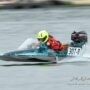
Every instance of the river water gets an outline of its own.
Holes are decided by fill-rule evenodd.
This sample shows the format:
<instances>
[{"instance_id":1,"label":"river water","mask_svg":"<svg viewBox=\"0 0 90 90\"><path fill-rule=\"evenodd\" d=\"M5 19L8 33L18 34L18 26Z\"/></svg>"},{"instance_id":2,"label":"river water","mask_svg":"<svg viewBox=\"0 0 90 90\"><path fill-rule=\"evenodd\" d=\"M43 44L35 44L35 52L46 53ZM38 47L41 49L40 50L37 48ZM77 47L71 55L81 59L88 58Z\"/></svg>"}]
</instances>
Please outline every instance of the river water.
<instances>
[{"instance_id":1,"label":"river water","mask_svg":"<svg viewBox=\"0 0 90 90\"><path fill-rule=\"evenodd\" d=\"M31 37L34 38L36 37L36 33L40 31L41 30L46 30L56 38L62 42L63 43L68 43L71 41L70 38L71 33L75 30L78 31L83 30L87 32L88 34L88 38L90 38L90 7L61 7L59 8L46 8L32 9L10 10L1 10L0 13L0 53L6 52L12 50L16 50L26 39ZM0 90L51 90L67 90L65 89L74 90L90 90L90 64L89 62L81 63L65 63L57 65L32 65L21 63L16 62L12 62L0 61ZM88 40L88 43L87 48L85 52L89 57L90 54L90 49L89 44L90 46L90 40ZM78 58L82 60L83 58ZM84 58L86 60L87 62L87 58Z\"/></svg>"}]
</instances>

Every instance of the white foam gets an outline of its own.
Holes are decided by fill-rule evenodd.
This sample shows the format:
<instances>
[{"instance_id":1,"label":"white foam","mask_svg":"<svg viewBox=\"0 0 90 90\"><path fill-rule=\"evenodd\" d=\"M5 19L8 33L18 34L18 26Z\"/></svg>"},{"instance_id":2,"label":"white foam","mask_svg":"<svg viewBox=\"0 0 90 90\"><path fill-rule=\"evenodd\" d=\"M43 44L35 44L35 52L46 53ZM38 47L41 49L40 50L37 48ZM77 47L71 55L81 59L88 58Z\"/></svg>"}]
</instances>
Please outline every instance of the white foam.
<instances>
[{"instance_id":1,"label":"white foam","mask_svg":"<svg viewBox=\"0 0 90 90\"><path fill-rule=\"evenodd\" d=\"M31 48L35 48L38 43L37 39L29 38L25 40L18 48L18 50L26 50Z\"/></svg>"}]
</instances>

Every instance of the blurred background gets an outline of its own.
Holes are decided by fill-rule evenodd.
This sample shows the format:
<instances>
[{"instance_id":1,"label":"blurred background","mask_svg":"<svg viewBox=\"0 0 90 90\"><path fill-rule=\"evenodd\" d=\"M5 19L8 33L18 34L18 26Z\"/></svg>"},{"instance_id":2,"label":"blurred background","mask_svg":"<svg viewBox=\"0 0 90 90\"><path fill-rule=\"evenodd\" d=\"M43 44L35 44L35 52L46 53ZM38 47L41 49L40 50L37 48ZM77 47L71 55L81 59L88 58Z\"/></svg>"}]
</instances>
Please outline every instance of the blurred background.
<instances>
[{"instance_id":1,"label":"blurred background","mask_svg":"<svg viewBox=\"0 0 90 90\"><path fill-rule=\"evenodd\" d=\"M44 7L48 6L61 5L90 5L90 0L0 0L0 8L31 8Z\"/></svg>"},{"instance_id":2,"label":"blurred background","mask_svg":"<svg viewBox=\"0 0 90 90\"><path fill-rule=\"evenodd\" d=\"M55 37L55 38L63 43L70 43L71 41L71 34L74 30L77 31L86 31L88 34L88 39L90 36L90 0L0 0L0 49L0 53L5 52L7 52L11 50L15 50L27 39L31 37L36 39L36 34L41 30L48 30L48 32ZM60 65L54 65L48 66L50 65L43 66L39 66L26 64L22 62L8 62L0 60L0 90L68 90L90 90L90 58L76 57L74 58L68 59L64 59ZM88 41L88 43L84 53L88 56L90 56L90 39ZM77 63L71 62L72 63L67 62L67 60L72 61L78 61ZM76 80L72 80L75 76ZM79 61L82 61L83 62L79 62Z\"/></svg>"},{"instance_id":3,"label":"blurred background","mask_svg":"<svg viewBox=\"0 0 90 90\"><path fill-rule=\"evenodd\" d=\"M70 42L70 37L71 33L75 30L77 31L84 30L89 30L89 23L90 9L89 4L90 6L90 0L0 0L0 10L1 8L0 15L0 29L1 35L2 37L0 41L4 40L3 41L0 45L4 51L5 48L5 51L9 49L9 47L10 46L10 48L11 49L18 47L26 38L31 37L35 37L35 34L41 30L43 29L48 30L51 34L55 34L53 35L62 42L66 42L64 43ZM16 42L18 43L12 43L13 45L9 45L7 44L6 46L6 43L10 43L11 41L11 39L12 35ZM64 36L67 37L67 40L64 40ZM68 32L64 32L67 30L68 30ZM8 41L6 41L8 36ZM4 41L5 44L3 44Z\"/></svg>"}]
</instances>

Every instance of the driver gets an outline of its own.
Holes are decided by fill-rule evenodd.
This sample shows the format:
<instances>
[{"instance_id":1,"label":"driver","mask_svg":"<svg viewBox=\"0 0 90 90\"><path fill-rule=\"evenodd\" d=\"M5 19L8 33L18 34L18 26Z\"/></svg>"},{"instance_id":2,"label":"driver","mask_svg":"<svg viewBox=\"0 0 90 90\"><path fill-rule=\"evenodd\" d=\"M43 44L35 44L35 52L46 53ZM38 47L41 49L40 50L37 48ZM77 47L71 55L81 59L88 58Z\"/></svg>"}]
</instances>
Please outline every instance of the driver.
<instances>
[{"instance_id":1,"label":"driver","mask_svg":"<svg viewBox=\"0 0 90 90\"><path fill-rule=\"evenodd\" d=\"M44 30L40 31L37 35L37 38L39 42L41 45L44 44L49 48L55 51L64 51L64 47L61 42L58 41L46 31Z\"/></svg>"}]
</instances>

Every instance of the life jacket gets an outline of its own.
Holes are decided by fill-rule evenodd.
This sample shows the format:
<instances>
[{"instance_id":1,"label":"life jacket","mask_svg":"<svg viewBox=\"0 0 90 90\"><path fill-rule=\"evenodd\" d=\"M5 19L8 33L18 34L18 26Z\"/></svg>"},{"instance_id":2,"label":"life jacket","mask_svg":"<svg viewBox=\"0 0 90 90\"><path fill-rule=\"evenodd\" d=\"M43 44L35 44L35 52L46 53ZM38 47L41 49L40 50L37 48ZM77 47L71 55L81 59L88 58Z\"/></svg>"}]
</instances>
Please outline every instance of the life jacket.
<instances>
[{"instance_id":1,"label":"life jacket","mask_svg":"<svg viewBox=\"0 0 90 90\"><path fill-rule=\"evenodd\" d=\"M64 51L64 46L58 41L52 37L50 36L47 42L48 43L51 45L47 46L51 49L53 49L55 51Z\"/></svg>"}]
</instances>

